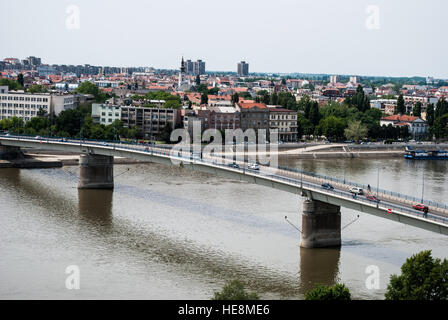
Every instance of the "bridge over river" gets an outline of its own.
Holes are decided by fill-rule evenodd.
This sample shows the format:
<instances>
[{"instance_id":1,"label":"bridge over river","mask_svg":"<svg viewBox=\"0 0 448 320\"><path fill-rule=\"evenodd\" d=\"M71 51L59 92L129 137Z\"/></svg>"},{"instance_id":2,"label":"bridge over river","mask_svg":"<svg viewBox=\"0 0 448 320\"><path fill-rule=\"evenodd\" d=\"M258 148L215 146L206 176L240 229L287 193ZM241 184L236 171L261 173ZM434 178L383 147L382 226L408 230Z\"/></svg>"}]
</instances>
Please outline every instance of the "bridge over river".
<instances>
[{"instance_id":1,"label":"bridge over river","mask_svg":"<svg viewBox=\"0 0 448 320\"><path fill-rule=\"evenodd\" d=\"M238 167L231 166L215 157L198 157L191 154L174 152L169 148L135 144L115 143L96 141L91 141L4 135L0 135L0 157L14 158L14 154L20 154L20 148L28 148L80 153L78 189L110 189L114 187L113 173L114 157L122 157L168 165L178 165L187 169L200 171L260 185L293 193L303 197L302 227L300 245L307 248L322 247L336 247L341 245L341 215L340 208L344 207L427 230L448 235L448 205L428 201L424 203L430 208L426 216L421 211L414 210L412 206L417 201L413 197L386 190L379 190L374 194L380 201L371 200L363 196L354 197L348 190L351 185L362 186L333 178L320 176L286 168L277 168L261 165L259 170L250 169L247 163L240 162ZM328 190L322 187L322 183L330 183L335 189Z\"/></svg>"}]
</instances>

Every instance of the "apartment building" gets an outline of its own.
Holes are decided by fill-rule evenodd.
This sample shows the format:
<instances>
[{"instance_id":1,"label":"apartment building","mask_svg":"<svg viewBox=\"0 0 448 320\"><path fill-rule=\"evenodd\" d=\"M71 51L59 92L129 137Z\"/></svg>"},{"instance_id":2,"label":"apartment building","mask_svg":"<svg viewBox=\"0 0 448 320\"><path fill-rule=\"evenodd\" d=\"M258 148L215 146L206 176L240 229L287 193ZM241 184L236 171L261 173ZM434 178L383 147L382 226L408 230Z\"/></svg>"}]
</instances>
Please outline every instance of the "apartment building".
<instances>
[{"instance_id":1,"label":"apartment building","mask_svg":"<svg viewBox=\"0 0 448 320\"><path fill-rule=\"evenodd\" d=\"M395 111L397 104L397 99L379 99L375 100L371 100L370 103L371 108L375 108L378 109L387 114L392 115L396 112Z\"/></svg>"},{"instance_id":2,"label":"apartment building","mask_svg":"<svg viewBox=\"0 0 448 320\"><path fill-rule=\"evenodd\" d=\"M242 103L240 102L236 104L236 108L241 114L241 129L244 131L248 129L253 129L257 132L261 129L265 129L267 134L269 130L269 109L265 104L261 103Z\"/></svg>"},{"instance_id":3,"label":"apartment building","mask_svg":"<svg viewBox=\"0 0 448 320\"><path fill-rule=\"evenodd\" d=\"M244 61L241 61L241 62L237 64L237 72L238 76L242 77L250 75L249 74L249 64Z\"/></svg>"},{"instance_id":4,"label":"apartment building","mask_svg":"<svg viewBox=\"0 0 448 320\"><path fill-rule=\"evenodd\" d=\"M91 113L93 121L96 124L101 124L108 125L112 124L115 120L121 120L121 107L117 105L105 103L106 104L98 104L94 103L93 105L92 103L92 113Z\"/></svg>"},{"instance_id":5,"label":"apartment building","mask_svg":"<svg viewBox=\"0 0 448 320\"><path fill-rule=\"evenodd\" d=\"M297 119L297 111L287 109L280 106L268 105L269 113L269 127L270 131L274 129L278 129L278 137L279 141L288 142L293 142L297 141L298 130Z\"/></svg>"},{"instance_id":6,"label":"apartment building","mask_svg":"<svg viewBox=\"0 0 448 320\"><path fill-rule=\"evenodd\" d=\"M62 111L75 108L75 96L70 94L30 93L25 92L21 90L17 91L9 91L8 86L0 86L0 119L15 117L22 118L25 122L38 115L40 108L50 114L54 114L57 116Z\"/></svg>"},{"instance_id":7,"label":"apartment building","mask_svg":"<svg viewBox=\"0 0 448 320\"><path fill-rule=\"evenodd\" d=\"M181 109L157 108L138 107L130 106L121 106L121 119L125 127L132 128L137 128L139 131L139 135L144 138L151 138L160 134L167 125L173 130L181 119L180 114Z\"/></svg>"}]
</instances>

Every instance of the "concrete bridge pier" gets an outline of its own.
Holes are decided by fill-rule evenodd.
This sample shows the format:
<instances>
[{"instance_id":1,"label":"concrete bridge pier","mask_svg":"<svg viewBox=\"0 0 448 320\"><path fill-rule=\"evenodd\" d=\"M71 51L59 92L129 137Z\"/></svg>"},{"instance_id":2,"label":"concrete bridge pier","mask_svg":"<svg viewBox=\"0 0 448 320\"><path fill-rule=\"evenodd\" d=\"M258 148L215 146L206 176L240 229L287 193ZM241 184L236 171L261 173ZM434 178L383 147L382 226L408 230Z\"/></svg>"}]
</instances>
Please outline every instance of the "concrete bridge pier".
<instances>
[{"instance_id":1,"label":"concrete bridge pier","mask_svg":"<svg viewBox=\"0 0 448 320\"><path fill-rule=\"evenodd\" d=\"M304 248L341 247L341 219L340 206L338 206L315 200L307 199L303 201L302 226L302 234L300 246Z\"/></svg>"},{"instance_id":2,"label":"concrete bridge pier","mask_svg":"<svg viewBox=\"0 0 448 320\"><path fill-rule=\"evenodd\" d=\"M0 160L15 160L24 158L24 156L22 152L19 147L8 146L0 145Z\"/></svg>"},{"instance_id":3,"label":"concrete bridge pier","mask_svg":"<svg viewBox=\"0 0 448 320\"><path fill-rule=\"evenodd\" d=\"M78 189L113 189L114 187L113 171L114 157L110 156L97 155L89 154L81 154L79 162L79 176Z\"/></svg>"}]
</instances>

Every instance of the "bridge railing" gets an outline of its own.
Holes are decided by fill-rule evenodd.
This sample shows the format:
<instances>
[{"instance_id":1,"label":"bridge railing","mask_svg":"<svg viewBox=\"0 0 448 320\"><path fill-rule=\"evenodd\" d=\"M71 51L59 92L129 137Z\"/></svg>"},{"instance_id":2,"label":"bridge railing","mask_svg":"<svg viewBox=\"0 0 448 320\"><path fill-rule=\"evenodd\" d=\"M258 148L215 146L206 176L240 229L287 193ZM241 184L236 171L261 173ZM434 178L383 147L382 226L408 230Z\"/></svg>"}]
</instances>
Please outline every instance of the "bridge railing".
<instances>
[{"instance_id":1,"label":"bridge railing","mask_svg":"<svg viewBox=\"0 0 448 320\"><path fill-rule=\"evenodd\" d=\"M290 183L295 185L300 188L304 187L305 188L310 190L314 190L319 192L323 192L340 196L353 201L353 195L343 191L337 190L324 190L318 185L305 181L283 176L278 175L274 174L270 174L264 173L258 170L254 170L245 168L232 168L235 170L239 171L243 173L249 172L254 175L262 176L272 178ZM413 216L422 218L423 216L426 219L444 223L444 224L448 224L448 218L443 217L428 213L426 217L421 213L414 210L397 205L388 203L386 206L380 202L376 203L376 207L383 209L386 216L388 209L412 215ZM359 202L365 203L371 205L376 202L363 197L356 197L355 200ZM199 162L203 162L211 164L216 166L220 166L224 167L227 165L221 164L216 164L209 160L200 160Z\"/></svg>"},{"instance_id":2,"label":"bridge railing","mask_svg":"<svg viewBox=\"0 0 448 320\"><path fill-rule=\"evenodd\" d=\"M368 186L364 184L359 183L334 177L323 175L303 170L285 167L279 166L279 169L292 172L306 175L314 177L318 179L326 180L345 185L349 185L367 190ZM417 203L422 203L431 206L443 209L448 209L448 205L443 203L437 202L438 201L427 200L419 198L412 196L379 188L372 188L371 186L371 190L376 190L380 193L394 197L398 198L403 199Z\"/></svg>"},{"instance_id":3,"label":"bridge railing","mask_svg":"<svg viewBox=\"0 0 448 320\"><path fill-rule=\"evenodd\" d=\"M59 141L65 138L59 137L39 137L28 135L9 135L8 138L26 139L29 140L57 141L71 143L76 142L85 145L92 145L99 146L106 144L111 147L118 147L130 150L143 151L142 147L147 147L149 153L165 155L166 156L170 156L171 148L167 146L155 145L125 141L115 141L113 140L109 141L90 139L71 138L64 141ZM323 180L330 181L344 185L348 185L364 189L368 189L367 185L347 180L306 171L298 169L281 166L277 168L294 173L302 174ZM378 193L410 201L417 203L421 203L438 208L444 209L448 209L448 205L436 201L428 200L423 200L420 198L383 189L377 188L372 188L372 190L378 190ZM154 150L154 148L161 149L166 151L162 152ZM4 134L0 134L0 136L7 136ZM136 148L136 146L140 146L140 148Z\"/></svg>"}]
</instances>

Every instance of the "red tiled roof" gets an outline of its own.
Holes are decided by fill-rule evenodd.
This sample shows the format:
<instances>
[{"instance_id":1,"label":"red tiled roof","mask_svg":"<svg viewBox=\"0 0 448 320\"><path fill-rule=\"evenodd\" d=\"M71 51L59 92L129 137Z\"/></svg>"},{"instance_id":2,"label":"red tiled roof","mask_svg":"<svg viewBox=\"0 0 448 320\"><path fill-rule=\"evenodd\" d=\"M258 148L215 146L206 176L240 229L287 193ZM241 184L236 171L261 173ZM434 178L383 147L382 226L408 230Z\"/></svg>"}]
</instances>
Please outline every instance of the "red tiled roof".
<instances>
[{"instance_id":1,"label":"red tiled roof","mask_svg":"<svg viewBox=\"0 0 448 320\"><path fill-rule=\"evenodd\" d=\"M412 122L418 119L419 119L419 117L404 115L390 115L392 116L384 117L380 120L389 121L407 122Z\"/></svg>"},{"instance_id":2,"label":"red tiled roof","mask_svg":"<svg viewBox=\"0 0 448 320\"><path fill-rule=\"evenodd\" d=\"M250 109L256 107L262 109L267 109L267 106L263 103L241 103L241 102L237 104L243 109Z\"/></svg>"},{"instance_id":3,"label":"red tiled roof","mask_svg":"<svg viewBox=\"0 0 448 320\"><path fill-rule=\"evenodd\" d=\"M240 105L242 103L250 104L251 103L255 103L255 101L253 100L247 100L243 98L239 97L239 101Z\"/></svg>"}]
</instances>

